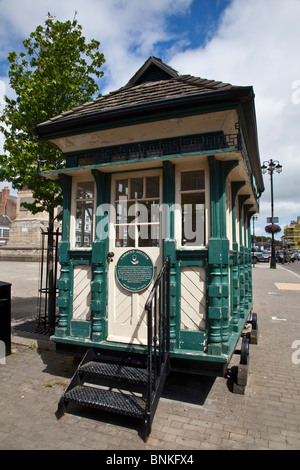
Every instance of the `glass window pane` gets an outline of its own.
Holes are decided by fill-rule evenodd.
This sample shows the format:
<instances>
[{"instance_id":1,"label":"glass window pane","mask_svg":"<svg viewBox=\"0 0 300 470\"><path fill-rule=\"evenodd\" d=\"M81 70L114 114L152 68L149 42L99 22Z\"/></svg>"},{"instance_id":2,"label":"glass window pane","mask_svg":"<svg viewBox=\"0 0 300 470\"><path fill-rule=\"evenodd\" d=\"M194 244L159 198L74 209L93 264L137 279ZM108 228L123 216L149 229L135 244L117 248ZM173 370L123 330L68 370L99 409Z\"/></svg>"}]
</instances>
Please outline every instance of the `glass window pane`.
<instances>
[{"instance_id":1,"label":"glass window pane","mask_svg":"<svg viewBox=\"0 0 300 470\"><path fill-rule=\"evenodd\" d=\"M135 247L135 239L134 241L135 235L135 230L134 226L123 225L119 226L117 224L116 229L116 235L115 246L118 247Z\"/></svg>"},{"instance_id":2,"label":"glass window pane","mask_svg":"<svg viewBox=\"0 0 300 470\"><path fill-rule=\"evenodd\" d=\"M182 191L193 190L198 190L205 189L205 187L204 170L199 170L195 171L191 171L183 172L181 174L181 189Z\"/></svg>"},{"instance_id":3,"label":"glass window pane","mask_svg":"<svg viewBox=\"0 0 300 470\"><path fill-rule=\"evenodd\" d=\"M94 183L92 182L82 182L77 184L77 190L76 199L93 199L94 195Z\"/></svg>"},{"instance_id":4,"label":"glass window pane","mask_svg":"<svg viewBox=\"0 0 300 470\"><path fill-rule=\"evenodd\" d=\"M138 228L139 235L138 242L138 246L141 247L158 247L160 238L159 233L160 228L158 224L155 224L151 225L139 225Z\"/></svg>"},{"instance_id":5,"label":"glass window pane","mask_svg":"<svg viewBox=\"0 0 300 470\"><path fill-rule=\"evenodd\" d=\"M147 177L146 180L146 198L159 197L159 176L150 177Z\"/></svg>"},{"instance_id":6,"label":"glass window pane","mask_svg":"<svg viewBox=\"0 0 300 470\"><path fill-rule=\"evenodd\" d=\"M77 202L76 209L76 247L90 247L92 243L92 231L93 209L93 202Z\"/></svg>"},{"instance_id":7,"label":"glass window pane","mask_svg":"<svg viewBox=\"0 0 300 470\"><path fill-rule=\"evenodd\" d=\"M131 184L130 199L138 199L143 198L143 178L132 178L131 180Z\"/></svg>"},{"instance_id":8,"label":"glass window pane","mask_svg":"<svg viewBox=\"0 0 300 470\"><path fill-rule=\"evenodd\" d=\"M160 206L158 202L159 201L155 201L150 200L143 202L145 208L147 212L147 220L144 220L150 223L155 223L159 222L159 212ZM139 220L142 222L144 222L143 218Z\"/></svg>"},{"instance_id":9,"label":"glass window pane","mask_svg":"<svg viewBox=\"0 0 300 470\"><path fill-rule=\"evenodd\" d=\"M205 197L204 193L197 193L193 194L182 194L182 245L188 245L201 246L205 244L204 233L205 235Z\"/></svg>"},{"instance_id":10,"label":"glass window pane","mask_svg":"<svg viewBox=\"0 0 300 470\"><path fill-rule=\"evenodd\" d=\"M118 200L121 196L126 197L128 197L128 179L122 179L116 181L116 200Z\"/></svg>"}]
</instances>

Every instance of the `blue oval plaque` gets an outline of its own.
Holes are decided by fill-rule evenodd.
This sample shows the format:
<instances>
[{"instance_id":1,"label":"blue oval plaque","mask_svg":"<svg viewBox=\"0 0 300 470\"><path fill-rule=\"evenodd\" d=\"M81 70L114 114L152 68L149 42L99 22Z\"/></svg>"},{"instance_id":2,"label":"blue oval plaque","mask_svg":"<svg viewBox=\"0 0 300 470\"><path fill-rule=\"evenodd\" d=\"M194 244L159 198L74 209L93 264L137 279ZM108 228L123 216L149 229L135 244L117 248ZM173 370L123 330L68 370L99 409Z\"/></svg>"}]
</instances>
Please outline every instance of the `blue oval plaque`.
<instances>
[{"instance_id":1,"label":"blue oval plaque","mask_svg":"<svg viewBox=\"0 0 300 470\"><path fill-rule=\"evenodd\" d=\"M154 267L151 259L144 251L133 249L127 251L120 256L116 266L116 278L123 288L131 292L139 292L147 288L153 279L154 271Z\"/></svg>"}]
</instances>

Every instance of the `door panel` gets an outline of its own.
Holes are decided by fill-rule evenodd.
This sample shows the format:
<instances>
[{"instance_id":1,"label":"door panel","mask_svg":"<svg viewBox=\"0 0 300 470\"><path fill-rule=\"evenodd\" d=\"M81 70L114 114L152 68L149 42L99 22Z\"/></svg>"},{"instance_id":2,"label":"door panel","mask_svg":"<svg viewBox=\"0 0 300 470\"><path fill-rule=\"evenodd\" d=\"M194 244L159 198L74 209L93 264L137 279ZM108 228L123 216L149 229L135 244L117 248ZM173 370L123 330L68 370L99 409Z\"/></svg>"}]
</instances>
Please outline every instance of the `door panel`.
<instances>
[{"instance_id":1,"label":"door panel","mask_svg":"<svg viewBox=\"0 0 300 470\"><path fill-rule=\"evenodd\" d=\"M110 236L109 251L114 253L113 261L110 263L108 277L109 281L108 304L108 340L122 342L138 344L145 344L147 337L147 319L144 307L162 263L162 257L161 228L159 207L161 203L161 190L162 178L160 170L126 173L112 176L112 184L111 203L115 206L110 223ZM139 292L132 292L123 288L116 276L116 267L119 259L123 254L132 249L136 249L145 253L151 258L154 268L154 276L148 287Z\"/></svg>"}]
</instances>

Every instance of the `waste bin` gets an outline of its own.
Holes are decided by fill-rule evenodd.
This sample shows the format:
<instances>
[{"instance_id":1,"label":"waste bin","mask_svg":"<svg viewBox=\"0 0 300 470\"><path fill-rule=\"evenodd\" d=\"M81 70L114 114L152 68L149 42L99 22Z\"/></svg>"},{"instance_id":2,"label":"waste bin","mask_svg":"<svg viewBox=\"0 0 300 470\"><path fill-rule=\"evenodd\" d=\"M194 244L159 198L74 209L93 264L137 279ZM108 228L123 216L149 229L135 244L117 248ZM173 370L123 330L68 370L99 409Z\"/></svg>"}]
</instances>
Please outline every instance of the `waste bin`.
<instances>
[{"instance_id":1,"label":"waste bin","mask_svg":"<svg viewBox=\"0 0 300 470\"><path fill-rule=\"evenodd\" d=\"M11 353L11 284L9 283L0 281L0 339L5 345L5 350L7 356Z\"/></svg>"}]
</instances>

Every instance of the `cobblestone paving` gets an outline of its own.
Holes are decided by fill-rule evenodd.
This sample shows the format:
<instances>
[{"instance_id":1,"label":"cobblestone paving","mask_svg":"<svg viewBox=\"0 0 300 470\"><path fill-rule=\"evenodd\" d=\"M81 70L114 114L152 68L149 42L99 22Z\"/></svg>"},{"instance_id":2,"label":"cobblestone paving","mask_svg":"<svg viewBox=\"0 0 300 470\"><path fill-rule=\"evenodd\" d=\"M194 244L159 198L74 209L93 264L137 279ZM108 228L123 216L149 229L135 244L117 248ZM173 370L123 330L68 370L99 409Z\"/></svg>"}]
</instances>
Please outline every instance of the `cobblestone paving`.
<instances>
[{"instance_id":1,"label":"cobblestone paving","mask_svg":"<svg viewBox=\"0 0 300 470\"><path fill-rule=\"evenodd\" d=\"M250 360L248 384L244 395L233 394L225 378L216 378L171 374L157 409L150 437L145 444L140 436L138 424L125 418L111 417L99 412L68 413L59 421L55 416L58 400L76 368L73 358L55 353L45 341L41 341L37 349L28 337L21 345L21 337L13 337L13 354L6 358L6 364L0 364L0 449L64 450L161 450L192 451L206 449L234 449L238 450L257 449L300 449L300 352L299 291L278 289L274 283L288 284L300 282L300 277L279 267L275 271L260 265L253 269L254 289L254 311L258 313L259 336L258 345L250 345Z\"/></svg>"}]
</instances>

